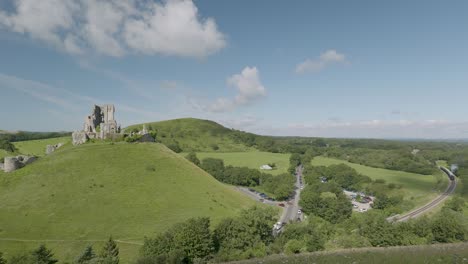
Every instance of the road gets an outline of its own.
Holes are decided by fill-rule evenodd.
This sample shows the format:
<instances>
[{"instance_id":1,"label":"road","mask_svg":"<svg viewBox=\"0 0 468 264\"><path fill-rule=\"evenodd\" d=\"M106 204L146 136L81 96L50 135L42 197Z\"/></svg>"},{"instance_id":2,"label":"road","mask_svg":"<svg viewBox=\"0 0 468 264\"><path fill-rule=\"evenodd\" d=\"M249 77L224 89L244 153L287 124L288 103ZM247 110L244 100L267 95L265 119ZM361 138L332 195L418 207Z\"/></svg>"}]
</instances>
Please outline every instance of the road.
<instances>
[{"instance_id":1,"label":"road","mask_svg":"<svg viewBox=\"0 0 468 264\"><path fill-rule=\"evenodd\" d=\"M296 168L296 174L295 172L296 180L295 187L296 187L294 199L293 199L287 203L282 215L279 221L287 223L291 221L295 221L299 218L301 221L303 218L303 214L298 214L299 207L299 203L301 188L301 182L303 182L302 175L303 171L303 167L304 166L300 165Z\"/></svg>"},{"instance_id":2,"label":"road","mask_svg":"<svg viewBox=\"0 0 468 264\"><path fill-rule=\"evenodd\" d=\"M449 179L449 184L447 188L443 193L427 204L408 213L402 216L393 217L386 219L389 220L395 220L395 222L403 222L408 220L412 218L415 218L431 210L440 204L446 199L447 199L449 195L453 193L456 187L457 182L455 177L453 181ZM441 170L446 173L449 178L449 173L452 173L447 169L445 170L440 167Z\"/></svg>"}]
</instances>

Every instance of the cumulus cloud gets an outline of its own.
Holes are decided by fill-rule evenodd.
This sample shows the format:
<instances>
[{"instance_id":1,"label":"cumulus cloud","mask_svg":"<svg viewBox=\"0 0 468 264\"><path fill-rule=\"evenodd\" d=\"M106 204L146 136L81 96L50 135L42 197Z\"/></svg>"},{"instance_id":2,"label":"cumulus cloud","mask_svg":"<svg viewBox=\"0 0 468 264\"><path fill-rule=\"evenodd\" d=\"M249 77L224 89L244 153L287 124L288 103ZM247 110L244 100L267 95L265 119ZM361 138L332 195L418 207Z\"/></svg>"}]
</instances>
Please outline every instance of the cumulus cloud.
<instances>
[{"instance_id":1,"label":"cumulus cloud","mask_svg":"<svg viewBox=\"0 0 468 264\"><path fill-rule=\"evenodd\" d=\"M201 18L195 5L191 0L166 0L162 2L129 0L9 0L13 3L14 9L11 13L0 9L0 27L16 33L24 34L51 45L71 54L82 54L86 52L93 51L99 54L117 57L133 52L150 55L160 54L187 57L205 57L218 51L226 45L226 36L218 30L216 23L212 18Z\"/></svg>"},{"instance_id":2,"label":"cumulus cloud","mask_svg":"<svg viewBox=\"0 0 468 264\"><path fill-rule=\"evenodd\" d=\"M345 63L346 63L346 58L344 54L339 53L335 50L328 50L323 53L317 58L312 60L313 59L307 59L303 62L298 64L296 67L295 72L299 74L310 72L316 72L320 71L326 67L334 64Z\"/></svg>"},{"instance_id":3,"label":"cumulus cloud","mask_svg":"<svg viewBox=\"0 0 468 264\"><path fill-rule=\"evenodd\" d=\"M237 90L237 95L233 98L219 98L207 108L208 111L215 112L224 112L232 110L239 106L251 104L251 103L260 98L266 96L266 88L262 84L260 80L259 73L256 67L245 67L240 74L236 74L232 76L227 79L227 85Z\"/></svg>"}]
</instances>

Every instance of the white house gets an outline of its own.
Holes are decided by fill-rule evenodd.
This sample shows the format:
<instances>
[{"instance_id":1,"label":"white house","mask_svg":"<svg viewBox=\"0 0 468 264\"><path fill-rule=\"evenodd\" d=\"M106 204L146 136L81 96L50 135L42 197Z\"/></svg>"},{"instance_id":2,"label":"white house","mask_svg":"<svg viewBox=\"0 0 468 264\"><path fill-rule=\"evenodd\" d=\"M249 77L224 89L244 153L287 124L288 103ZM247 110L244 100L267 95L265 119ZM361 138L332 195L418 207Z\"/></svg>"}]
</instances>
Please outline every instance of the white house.
<instances>
[{"instance_id":1,"label":"white house","mask_svg":"<svg viewBox=\"0 0 468 264\"><path fill-rule=\"evenodd\" d=\"M263 165L259 167L261 168L259 169L264 170L272 170L272 167L268 165Z\"/></svg>"}]
</instances>

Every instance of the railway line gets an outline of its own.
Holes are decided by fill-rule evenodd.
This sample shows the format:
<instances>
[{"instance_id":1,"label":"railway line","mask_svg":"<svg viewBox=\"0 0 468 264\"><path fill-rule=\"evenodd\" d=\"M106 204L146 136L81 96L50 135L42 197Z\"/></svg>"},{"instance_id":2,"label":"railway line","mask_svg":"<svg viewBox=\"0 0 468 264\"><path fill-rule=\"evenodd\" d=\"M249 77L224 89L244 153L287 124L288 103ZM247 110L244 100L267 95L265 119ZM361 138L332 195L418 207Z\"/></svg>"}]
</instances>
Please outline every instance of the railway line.
<instances>
[{"instance_id":1,"label":"railway line","mask_svg":"<svg viewBox=\"0 0 468 264\"><path fill-rule=\"evenodd\" d=\"M391 218L396 222L403 222L408 220L412 218L415 218L431 210L435 207L437 206L446 199L447 199L449 195L453 193L456 187L457 183L457 181L455 175L449 170L443 167L439 167L443 172L447 174L450 183L449 184L447 188L443 193L427 204L408 213L402 216L394 217Z\"/></svg>"}]
</instances>

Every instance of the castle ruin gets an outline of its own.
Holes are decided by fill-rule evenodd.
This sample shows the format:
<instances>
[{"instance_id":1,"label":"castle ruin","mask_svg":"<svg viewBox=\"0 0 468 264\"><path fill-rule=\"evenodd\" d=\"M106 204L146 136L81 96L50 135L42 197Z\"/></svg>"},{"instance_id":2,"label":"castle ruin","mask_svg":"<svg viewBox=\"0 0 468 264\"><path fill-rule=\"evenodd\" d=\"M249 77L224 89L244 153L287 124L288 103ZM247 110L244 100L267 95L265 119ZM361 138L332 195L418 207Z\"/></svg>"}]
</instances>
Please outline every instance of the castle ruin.
<instances>
[{"instance_id":1,"label":"castle ruin","mask_svg":"<svg viewBox=\"0 0 468 264\"><path fill-rule=\"evenodd\" d=\"M89 139L105 139L110 138L114 135L120 132L120 126L118 126L116 121L114 118L115 109L114 105L110 104L100 106L94 105L91 111L91 115L86 116L85 119L84 126L82 131L75 131L72 135L74 145L83 144Z\"/></svg>"}]
</instances>

